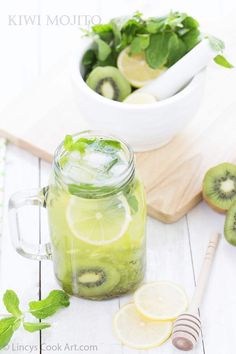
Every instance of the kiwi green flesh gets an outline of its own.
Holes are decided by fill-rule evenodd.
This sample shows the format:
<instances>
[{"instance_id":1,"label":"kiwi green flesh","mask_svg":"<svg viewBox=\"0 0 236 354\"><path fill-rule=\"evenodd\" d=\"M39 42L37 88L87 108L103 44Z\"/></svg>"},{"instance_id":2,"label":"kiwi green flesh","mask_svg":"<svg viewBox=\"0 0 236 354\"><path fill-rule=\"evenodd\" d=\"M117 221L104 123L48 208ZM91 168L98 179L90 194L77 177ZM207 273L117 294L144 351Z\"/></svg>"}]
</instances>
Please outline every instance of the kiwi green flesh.
<instances>
[{"instance_id":1,"label":"kiwi green flesh","mask_svg":"<svg viewBox=\"0 0 236 354\"><path fill-rule=\"evenodd\" d=\"M236 201L236 166L232 164L228 163L224 163L210 169L206 174L203 183L203 195L206 200L213 206L217 209L224 211L229 209L233 202Z\"/></svg>"},{"instance_id":2,"label":"kiwi green flesh","mask_svg":"<svg viewBox=\"0 0 236 354\"><path fill-rule=\"evenodd\" d=\"M99 94L107 98L118 101L123 101L131 92L131 87L127 80L124 77L116 67L106 66L104 67L95 67L89 75L86 81L87 85L93 90Z\"/></svg>"},{"instance_id":3,"label":"kiwi green flesh","mask_svg":"<svg viewBox=\"0 0 236 354\"><path fill-rule=\"evenodd\" d=\"M235 246L236 246L236 203L234 203L230 208L227 213L224 228L224 234L227 241L231 244Z\"/></svg>"}]
</instances>

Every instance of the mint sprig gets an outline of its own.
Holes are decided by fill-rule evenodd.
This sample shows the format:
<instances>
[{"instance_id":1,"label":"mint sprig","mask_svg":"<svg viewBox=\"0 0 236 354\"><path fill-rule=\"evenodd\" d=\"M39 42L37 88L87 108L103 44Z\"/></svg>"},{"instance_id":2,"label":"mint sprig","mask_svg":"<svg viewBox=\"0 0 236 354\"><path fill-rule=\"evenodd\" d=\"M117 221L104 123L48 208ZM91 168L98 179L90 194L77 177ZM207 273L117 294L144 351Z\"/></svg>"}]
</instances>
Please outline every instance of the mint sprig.
<instances>
[{"instance_id":1,"label":"mint sprig","mask_svg":"<svg viewBox=\"0 0 236 354\"><path fill-rule=\"evenodd\" d=\"M59 309L70 306L69 297L64 291L60 290L54 290L50 292L48 296L44 299L39 301L31 301L29 304L29 310L24 312L19 308L20 303L19 299L16 293L12 290L7 290L4 294L3 298L3 302L10 316L4 314L4 318L0 320L0 350L7 346L13 336L15 331L22 325L25 330L29 332L33 332L51 327L50 323L40 322L31 322L25 321L25 317L26 313L29 313L38 319L42 319L51 316L56 313Z\"/></svg>"},{"instance_id":2,"label":"mint sprig","mask_svg":"<svg viewBox=\"0 0 236 354\"><path fill-rule=\"evenodd\" d=\"M66 135L65 139L64 140L64 149L68 152L76 151L81 153L82 154L84 153L86 148L91 147L93 148L91 149L95 151L108 152L116 152L121 149L121 145L119 141L108 139L91 138L81 137L75 140L73 138L71 135Z\"/></svg>"},{"instance_id":3,"label":"mint sprig","mask_svg":"<svg viewBox=\"0 0 236 354\"><path fill-rule=\"evenodd\" d=\"M137 12L132 16L125 16L111 19L109 23L96 25L91 28L86 35L94 39L94 43L93 47L86 51L82 60L85 71L85 80L88 75L95 67L108 65L117 67L117 59L121 51L130 45L130 55L145 52L146 61L149 66L154 69L163 66L169 67L173 65L199 43L205 37L200 30L200 26L197 20L185 13L175 11L171 11L168 15L159 17L152 17L145 19L141 13ZM216 50L220 52L220 56L215 59L216 63L224 67L229 68L233 66L224 58L222 52L224 48L224 42L212 36L208 36L210 44Z\"/></svg>"}]
</instances>

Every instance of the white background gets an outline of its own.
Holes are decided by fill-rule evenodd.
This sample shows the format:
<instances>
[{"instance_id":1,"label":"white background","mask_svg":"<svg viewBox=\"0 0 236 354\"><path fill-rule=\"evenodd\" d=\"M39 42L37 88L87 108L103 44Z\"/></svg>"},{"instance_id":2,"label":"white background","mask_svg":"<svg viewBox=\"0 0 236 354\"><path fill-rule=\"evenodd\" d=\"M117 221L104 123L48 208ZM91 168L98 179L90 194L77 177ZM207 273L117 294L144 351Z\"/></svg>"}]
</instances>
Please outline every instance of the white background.
<instances>
[{"instance_id":1,"label":"white background","mask_svg":"<svg viewBox=\"0 0 236 354\"><path fill-rule=\"evenodd\" d=\"M46 26L44 22L41 26L9 25L9 15L40 15L43 23L47 16L100 15L103 20L139 10L148 15L157 15L165 13L171 9L185 11L199 19L205 29L211 21L227 21L227 16L236 12L236 2L219 0L146 1L122 0L117 1L107 0L63 0L8 0L0 3L0 109L10 102L13 97L33 83L38 77L46 73L49 68L68 52L73 51L80 36L79 26ZM195 281L208 240L209 235L215 230L223 232L224 216L216 214L202 202L185 217L174 225L165 225L149 217L148 224L148 265L147 280L170 279L181 284L191 297ZM0 295L8 288L14 289L21 295L23 307L30 299L46 296L49 291L57 287L53 275L52 264L48 262L42 264L24 259L17 255L11 246L7 218L7 202L10 195L17 190L46 185L50 169L49 165L28 153L10 144L7 149L4 228L0 246ZM40 353L39 345L44 342L50 346L44 352L65 352L63 348L64 343L83 345L98 345L98 354L139 353L121 346L112 335L112 317L121 305L130 299L125 297L107 302L91 302L83 300L72 299L70 308L53 317L53 328L40 334L25 333L21 330L14 336L13 345L6 352L30 352L29 347L17 349L17 345L34 345L33 352ZM222 240L213 271L209 288L202 307L203 339L193 352L199 354L233 354L236 350L235 322L236 310L236 250ZM40 220L37 211L30 214L23 225L25 233L36 242L41 238L47 238L47 226L44 213L40 214ZM159 349L155 349L145 352L167 354L176 352L169 342ZM63 346L55 350L49 345L58 344ZM80 352L72 349L73 354ZM0 313L4 309L0 305Z\"/></svg>"}]
</instances>

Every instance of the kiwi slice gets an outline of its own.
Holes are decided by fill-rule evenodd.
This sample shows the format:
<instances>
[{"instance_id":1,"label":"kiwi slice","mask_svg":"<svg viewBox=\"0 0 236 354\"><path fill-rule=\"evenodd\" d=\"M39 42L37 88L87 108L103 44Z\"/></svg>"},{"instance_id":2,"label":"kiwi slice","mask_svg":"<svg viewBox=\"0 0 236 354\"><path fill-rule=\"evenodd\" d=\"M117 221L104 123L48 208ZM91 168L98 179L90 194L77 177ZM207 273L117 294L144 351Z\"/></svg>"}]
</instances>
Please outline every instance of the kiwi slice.
<instances>
[{"instance_id":1,"label":"kiwi slice","mask_svg":"<svg viewBox=\"0 0 236 354\"><path fill-rule=\"evenodd\" d=\"M93 261L89 262L80 260L80 264L76 270L76 274L74 274L74 287L76 287L78 296L89 298L110 297L111 293L115 286L119 283L120 279L120 275L114 266L105 262L99 261Z\"/></svg>"},{"instance_id":2,"label":"kiwi slice","mask_svg":"<svg viewBox=\"0 0 236 354\"><path fill-rule=\"evenodd\" d=\"M104 67L95 67L89 75L86 81L87 85L96 92L101 95L109 99L117 101L122 101L129 95L131 91L131 87L127 80L123 76L117 68L110 66L106 66Z\"/></svg>"},{"instance_id":3,"label":"kiwi slice","mask_svg":"<svg viewBox=\"0 0 236 354\"><path fill-rule=\"evenodd\" d=\"M224 212L227 211L236 199L236 166L230 163L222 163L208 170L204 178L203 183L203 197L205 200L211 207L220 212Z\"/></svg>"},{"instance_id":4,"label":"kiwi slice","mask_svg":"<svg viewBox=\"0 0 236 354\"><path fill-rule=\"evenodd\" d=\"M235 246L236 246L236 202L234 202L228 211L227 214L224 227L224 234L227 241L231 244Z\"/></svg>"}]
</instances>

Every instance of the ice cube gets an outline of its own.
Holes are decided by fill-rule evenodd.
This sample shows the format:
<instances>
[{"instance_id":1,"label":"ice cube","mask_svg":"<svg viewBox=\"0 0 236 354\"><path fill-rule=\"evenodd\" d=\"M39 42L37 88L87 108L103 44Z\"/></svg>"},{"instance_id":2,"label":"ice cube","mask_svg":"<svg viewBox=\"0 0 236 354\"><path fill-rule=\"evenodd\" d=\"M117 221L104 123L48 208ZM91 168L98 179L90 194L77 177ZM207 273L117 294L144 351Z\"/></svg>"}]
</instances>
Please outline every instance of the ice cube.
<instances>
[{"instance_id":1,"label":"ice cube","mask_svg":"<svg viewBox=\"0 0 236 354\"><path fill-rule=\"evenodd\" d=\"M75 164L79 163L80 159L81 161L81 155L79 151L72 151L69 155L69 157L68 162L73 164L77 163Z\"/></svg>"},{"instance_id":2,"label":"ice cube","mask_svg":"<svg viewBox=\"0 0 236 354\"><path fill-rule=\"evenodd\" d=\"M71 183L71 180L75 181L74 182L87 184L88 183L92 183L94 180L96 176L96 171L88 168L82 164L74 165L67 164L64 169L64 176L67 176L68 183Z\"/></svg>"},{"instance_id":3,"label":"ice cube","mask_svg":"<svg viewBox=\"0 0 236 354\"><path fill-rule=\"evenodd\" d=\"M109 155L101 152L94 151L84 157L84 161L86 161L87 165L88 166L94 169L98 169L101 171L102 171L106 170L106 166L111 162L113 158Z\"/></svg>"},{"instance_id":4,"label":"ice cube","mask_svg":"<svg viewBox=\"0 0 236 354\"><path fill-rule=\"evenodd\" d=\"M117 164L116 164L111 168L110 173L111 175L116 176L117 176L123 173L127 166L128 165L123 163L119 163Z\"/></svg>"}]
</instances>

